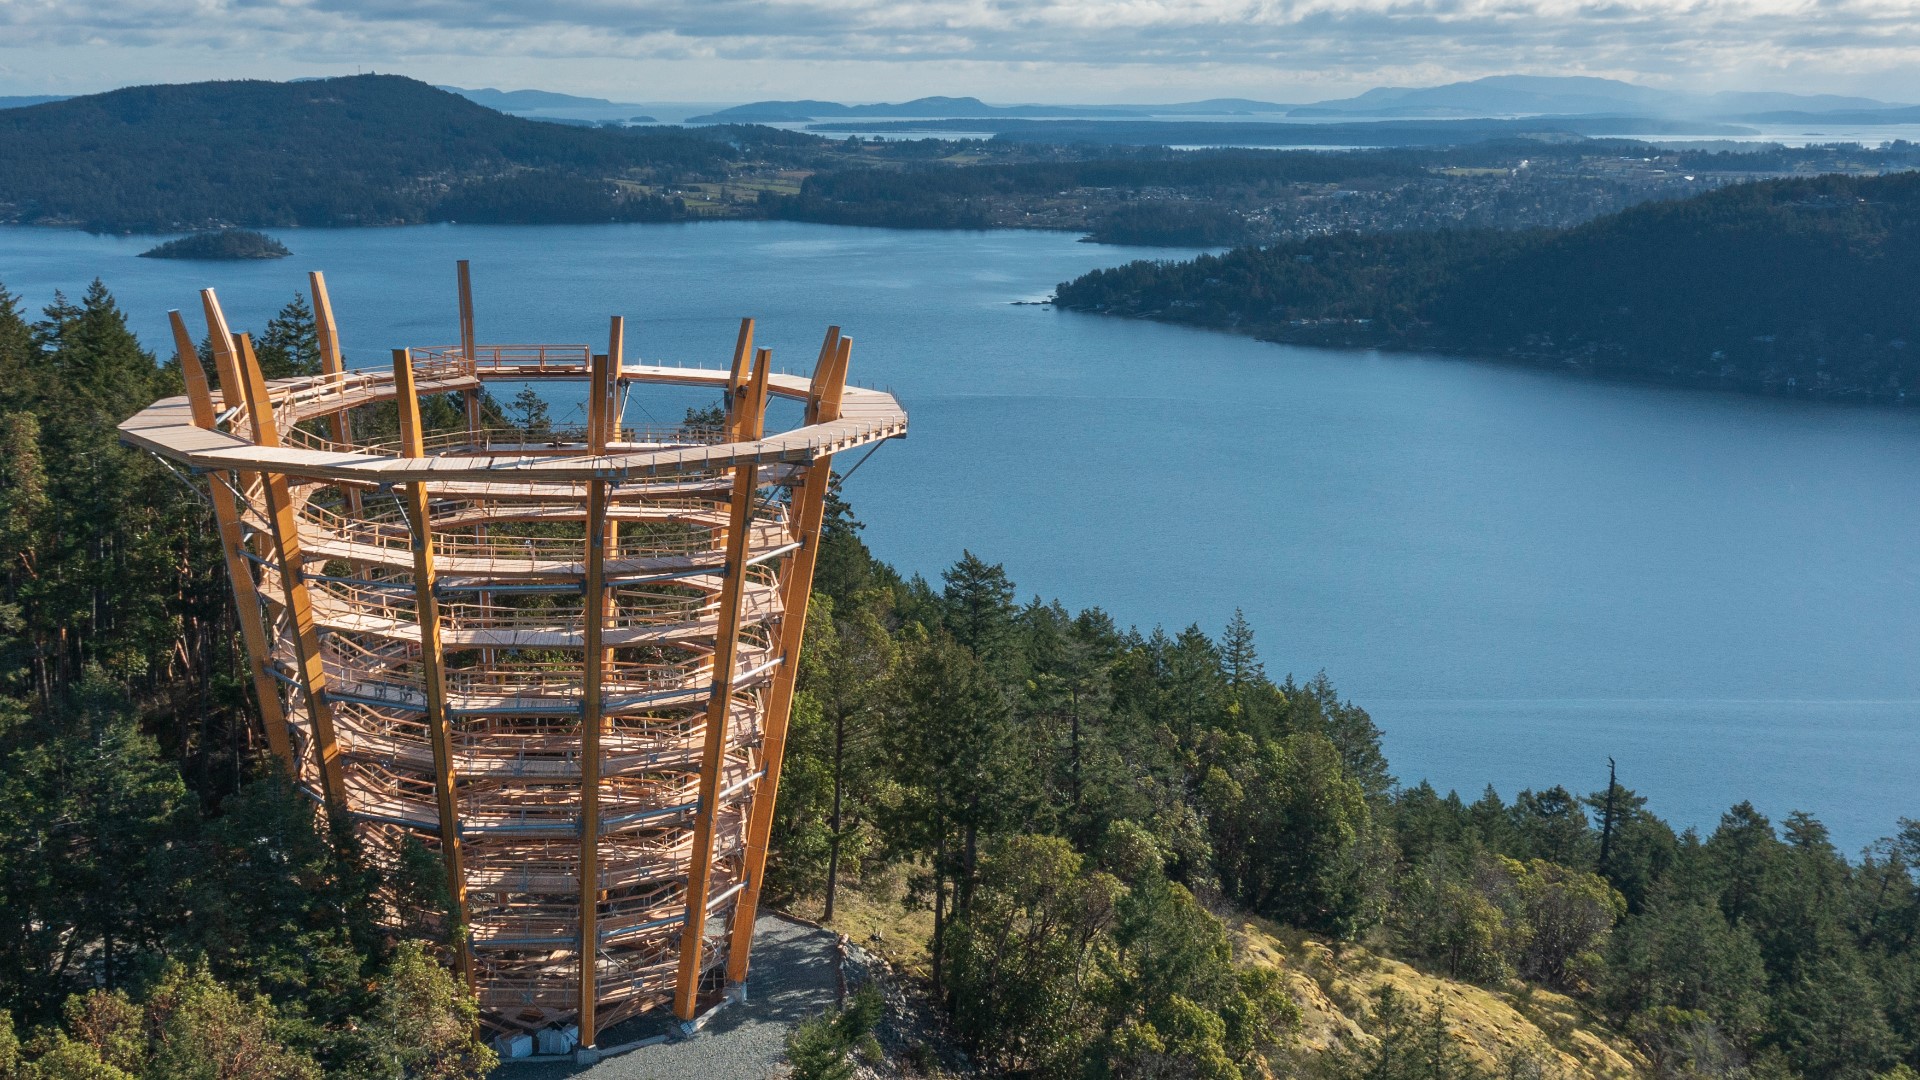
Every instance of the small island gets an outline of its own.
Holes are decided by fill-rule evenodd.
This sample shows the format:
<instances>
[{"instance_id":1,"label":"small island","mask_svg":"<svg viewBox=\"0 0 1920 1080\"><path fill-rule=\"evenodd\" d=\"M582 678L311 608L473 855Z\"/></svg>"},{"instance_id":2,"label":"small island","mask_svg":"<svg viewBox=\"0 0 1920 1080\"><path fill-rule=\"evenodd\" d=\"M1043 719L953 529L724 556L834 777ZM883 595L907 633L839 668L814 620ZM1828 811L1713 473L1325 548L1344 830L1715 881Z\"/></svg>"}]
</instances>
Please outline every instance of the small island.
<instances>
[{"instance_id":1,"label":"small island","mask_svg":"<svg viewBox=\"0 0 1920 1080\"><path fill-rule=\"evenodd\" d=\"M198 260L244 260L285 258L292 252L276 239L256 231L241 229L225 229L200 233L166 242L142 253L140 257Z\"/></svg>"}]
</instances>

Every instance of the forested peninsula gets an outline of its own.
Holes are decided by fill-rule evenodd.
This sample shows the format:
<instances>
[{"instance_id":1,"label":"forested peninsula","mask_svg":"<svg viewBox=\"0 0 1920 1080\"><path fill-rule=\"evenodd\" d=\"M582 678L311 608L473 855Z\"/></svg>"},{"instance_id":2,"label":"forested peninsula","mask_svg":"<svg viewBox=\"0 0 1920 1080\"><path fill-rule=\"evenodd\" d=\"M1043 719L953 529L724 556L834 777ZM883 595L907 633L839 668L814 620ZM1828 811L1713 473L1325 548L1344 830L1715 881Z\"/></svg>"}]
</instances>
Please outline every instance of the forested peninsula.
<instances>
[{"instance_id":1,"label":"forested peninsula","mask_svg":"<svg viewBox=\"0 0 1920 1080\"><path fill-rule=\"evenodd\" d=\"M1373 720L1323 677L1297 678L1257 649L1255 629L1236 615L1221 634L1124 628L1100 610L1023 602L1001 567L965 551L937 582L902 575L870 554L851 507L834 498L824 533L768 874L768 903L809 914L891 957L925 1024L882 1031L913 1072L1068 1078L1459 1080L1723 1076L1768 1080L1911 1080L1920 1061L1920 822L1888 822L1890 837L1848 858L1814 817L1733 806L1707 833L1672 828L1598 761L1570 761L1536 790L1464 797L1391 773ZM188 477L115 442L115 423L181 382L133 337L108 291L96 282L78 303L61 297L34 319L0 289L0 936L0 1075L12 1080L163 1080L186 1076L478 1080L493 1066L470 997L448 973L444 879L425 850L396 866L371 866L348 832L325 832L264 750L211 516ZM790 1047L798 1078L846 1077L880 1014L860 997L847 1010L800 1026ZM260 358L271 378L318 370L311 311L297 296L259 334ZM537 395L487 405L491 420L537 433L550 422ZM463 428L461 407L441 396L423 403L435 431ZM391 430L395 414L371 407L352 421L366 433Z\"/></svg>"},{"instance_id":2,"label":"forested peninsula","mask_svg":"<svg viewBox=\"0 0 1920 1080\"><path fill-rule=\"evenodd\" d=\"M1566 230L1450 230L1331 235L1234 250L1182 262L1139 261L1060 284L1054 301L1063 308L1232 330L1292 343L1437 350L1547 364L1595 373L1689 384L1895 402L1907 402L1920 376L1920 312L1908 297L1920 274L1920 174L1825 176L1735 185L1686 199L1643 204Z\"/></svg>"}]
</instances>

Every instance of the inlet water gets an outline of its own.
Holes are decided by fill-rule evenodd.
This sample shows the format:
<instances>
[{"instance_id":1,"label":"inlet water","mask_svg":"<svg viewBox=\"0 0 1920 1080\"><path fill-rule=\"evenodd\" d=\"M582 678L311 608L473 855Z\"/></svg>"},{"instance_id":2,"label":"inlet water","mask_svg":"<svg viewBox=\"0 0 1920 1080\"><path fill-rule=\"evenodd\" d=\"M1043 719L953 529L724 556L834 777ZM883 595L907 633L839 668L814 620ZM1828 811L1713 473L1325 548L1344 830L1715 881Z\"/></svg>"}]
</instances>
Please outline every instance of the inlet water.
<instances>
[{"instance_id":1,"label":"inlet water","mask_svg":"<svg viewBox=\"0 0 1920 1080\"><path fill-rule=\"evenodd\" d=\"M605 321L579 322L581 311L627 315L629 357L723 365L740 315L755 315L778 364L804 371L829 318L855 337L854 379L892 388L912 413L912 437L879 450L847 487L877 555L932 579L966 549L1004 564L1023 592L1106 609L1123 623L1218 630L1236 607L1246 610L1270 673L1327 674L1381 723L1395 774L1476 796L1483 786L1601 788L1609 755L1658 813L1706 829L1741 798L1776 816L1797 808L1818 814L1849 853L1920 811L1920 413L1600 382L1463 360L1297 349L1230 336L1016 305L1091 267L1188 253L1079 244L1066 234L883 231L785 223L287 230L294 258L271 263L187 263L134 258L155 240L0 228L0 281L35 308L102 277L150 348L165 343L165 310L192 307L198 286L217 286L235 327L259 330L315 268L326 270L350 362L383 364L389 347L455 339L454 258L472 259L482 341L604 341ZM630 407L629 423L677 420L672 402Z\"/></svg>"}]
</instances>

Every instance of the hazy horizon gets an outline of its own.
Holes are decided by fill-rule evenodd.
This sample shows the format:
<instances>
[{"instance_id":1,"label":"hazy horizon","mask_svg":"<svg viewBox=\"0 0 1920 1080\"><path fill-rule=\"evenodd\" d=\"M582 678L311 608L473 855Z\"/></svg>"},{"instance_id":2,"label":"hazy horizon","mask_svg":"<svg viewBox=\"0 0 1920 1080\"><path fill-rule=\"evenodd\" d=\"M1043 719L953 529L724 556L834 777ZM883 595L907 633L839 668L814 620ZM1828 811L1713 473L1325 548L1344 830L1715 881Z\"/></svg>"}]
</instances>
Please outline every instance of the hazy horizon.
<instances>
[{"instance_id":1,"label":"hazy horizon","mask_svg":"<svg viewBox=\"0 0 1920 1080\"><path fill-rule=\"evenodd\" d=\"M212 78L296 81L371 74L404 76L444 88L468 91L545 92L602 100L621 106L664 106L682 110L714 110L768 101L825 100L848 106L898 104L928 98L973 98L991 107L1145 107L1183 105L1212 100L1252 100L1275 104L1301 106L1347 99L1377 90L1419 90L1501 76L1529 74L1508 72L1423 83L1376 83L1335 91L1288 95L1222 91L1096 98L1089 96L1016 97L985 91L964 91L942 86L911 87L881 96L829 95L808 91L770 92L761 95L700 98L655 97L548 83L470 80L466 83L452 82L415 71L362 66L353 71L335 71L301 75L273 74L222 75ZM1892 105L1920 104L1920 88L1908 96L1869 91L1854 92L1738 86L1710 88L1657 86L1646 81L1628 78L1616 80L1655 90L1704 96L1724 92L1756 92L1869 99ZM81 96L138 86L212 81L183 72L182 77L120 80L90 88L0 85L0 97Z\"/></svg>"},{"instance_id":2,"label":"hazy horizon","mask_svg":"<svg viewBox=\"0 0 1920 1080\"><path fill-rule=\"evenodd\" d=\"M467 87L534 88L628 102L733 102L801 98L870 102L940 95L1055 104L1166 103L1226 96L1298 103L1347 96L1378 86L1426 86L1499 74L1588 75L1683 91L1754 90L1920 101L1920 8L1878 0L1638 0L1574 3L1563 0L1262 0L1258 2L1130 0L946 0L919 4L756 0L724 3L500 0L421 6L362 0L207 0L189 5L127 0L70 5L44 0L0 0L0 94L82 94L142 83L338 75L370 69Z\"/></svg>"}]
</instances>

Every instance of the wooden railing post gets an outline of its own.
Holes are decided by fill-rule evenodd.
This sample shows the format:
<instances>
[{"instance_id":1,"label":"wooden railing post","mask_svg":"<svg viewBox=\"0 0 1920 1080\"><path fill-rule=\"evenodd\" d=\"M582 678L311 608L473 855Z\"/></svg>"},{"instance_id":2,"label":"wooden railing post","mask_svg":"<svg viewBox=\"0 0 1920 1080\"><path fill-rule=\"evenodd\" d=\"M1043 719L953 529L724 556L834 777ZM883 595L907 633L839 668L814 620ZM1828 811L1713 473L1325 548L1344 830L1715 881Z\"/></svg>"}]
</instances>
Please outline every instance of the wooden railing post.
<instances>
[{"instance_id":1,"label":"wooden railing post","mask_svg":"<svg viewBox=\"0 0 1920 1080\"><path fill-rule=\"evenodd\" d=\"M691 1021L696 1014L699 979L704 963L705 932L720 779L724 764L737 654L741 604L750 556L754 498L758 484L758 465L750 458L734 466L723 580L716 623L710 694L707 708L701 770L674 1007L681 1021ZM757 440L762 434L766 389L770 375L771 352L759 349L744 409L736 411L736 430L742 440Z\"/></svg>"},{"instance_id":2,"label":"wooden railing post","mask_svg":"<svg viewBox=\"0 0 1920 1080\"><path fill-rule=\"evenodd\" d=\"M474 985L464 864L445 678L445 660L436 583L429 494L424 483L416 481L404 484L404 505L411 533L416 618L419 630L426 719L432 751L440 841L452 908L449 914L457 969L470 988ZM394 378L403 458L425 458L420 408L409 349L393 350Z\"/></svg>"},{"instance_id":3,"label":"wooden railing post","mask_svg":"<svg viewBox=\"0 0 1920 1080\"><path fill-rule=\"evenodd\" d=\"M294 759L279 685L267 669L271 656L269 640L251 566L246 562L244 531L234 491L245 482L235 476L231 487L216 478L207 485L237 611L237 617L269 747L293 778L297 778L297 764ZM169 316L194 424L203 429L213 430L218 415L203 365L180 312L174 310Z\"/></svg>"},{"instance_id":4,"label":"wooden railing post","mask_svg":"<svg viewBox=\"0 0 1920 1080\"><path fill-rule=\"evenodd\" d=\"M831 480L832 454L813 458L792 501L795 536L801 546L788 558L781 587L783 606L775 674L767 703L760 763L762 775L753 788L743 869L744 886L736 901L729 937L727 980L732 985L747 981L749 961L784 752L824 514L825 499ZM808 426L838 420L853 341L841 337L837 326L829 328L814 370L808 397L805 422Z\"/></svg>"}]
</instances>

